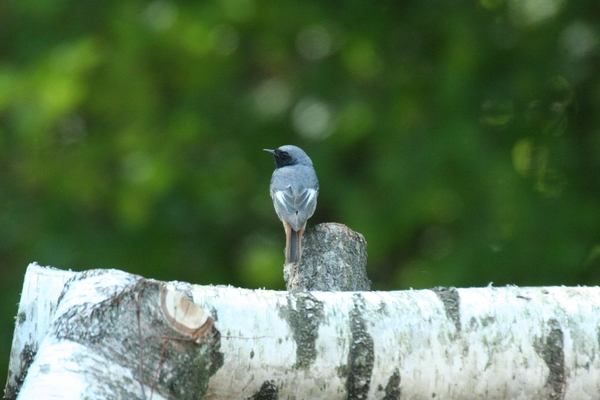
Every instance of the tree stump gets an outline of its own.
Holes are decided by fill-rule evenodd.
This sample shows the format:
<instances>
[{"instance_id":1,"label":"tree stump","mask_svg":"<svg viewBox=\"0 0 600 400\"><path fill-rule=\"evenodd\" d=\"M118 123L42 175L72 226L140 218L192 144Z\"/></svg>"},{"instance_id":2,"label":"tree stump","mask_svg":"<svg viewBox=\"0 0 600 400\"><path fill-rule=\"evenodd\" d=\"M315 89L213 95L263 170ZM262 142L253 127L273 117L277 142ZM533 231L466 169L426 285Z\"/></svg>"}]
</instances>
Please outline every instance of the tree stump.
<instances>
[{"instance_id":1,"label":"tree stump","mask_svg":"<svg viewBox=\"0 0 600 400\"><path fill-rule=\"evenodd\" d=\"M284 278L289 292L323 291L369 291L371 283L366 274L367 244L363 236L359 233L353 231L343 224L335 223L323 223L311 228L306 229L303 238L303 255L299 263L284 264Z\"/></svg>"}]
</instances>

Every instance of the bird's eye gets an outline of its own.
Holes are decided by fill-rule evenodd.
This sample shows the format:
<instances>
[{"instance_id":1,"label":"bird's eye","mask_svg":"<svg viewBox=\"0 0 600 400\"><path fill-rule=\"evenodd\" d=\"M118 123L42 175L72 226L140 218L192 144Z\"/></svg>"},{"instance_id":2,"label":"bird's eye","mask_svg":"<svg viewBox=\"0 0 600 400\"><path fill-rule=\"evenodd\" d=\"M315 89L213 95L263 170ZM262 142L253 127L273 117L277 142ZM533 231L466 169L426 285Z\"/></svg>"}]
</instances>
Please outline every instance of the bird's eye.
<instances>
[{"instance_id":1,"label":"bird's eye","mask_svg":"<svg viewBox=\"0 0 600 400\"><path fill-rule=\"evenodd\" d=\"M286 151L282 151L280 154L281 157L283 158L287 158L289 155Z\"/></svg>"}]
</instances>

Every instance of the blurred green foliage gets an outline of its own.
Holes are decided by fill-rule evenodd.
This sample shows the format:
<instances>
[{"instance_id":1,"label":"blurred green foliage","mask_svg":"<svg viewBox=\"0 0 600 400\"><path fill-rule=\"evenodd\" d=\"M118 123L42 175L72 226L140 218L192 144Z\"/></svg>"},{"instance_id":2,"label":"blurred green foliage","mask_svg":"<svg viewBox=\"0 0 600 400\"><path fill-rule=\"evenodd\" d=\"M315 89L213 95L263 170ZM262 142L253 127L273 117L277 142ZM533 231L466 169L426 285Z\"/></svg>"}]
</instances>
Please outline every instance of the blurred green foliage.
<instances>
[{"instance_id":1,"label":"blurred green foliage","mask_svg":"<svg viewBox=\"0 0 600 400\"><path fill-rule=\"evenodd\" d=\"M223 0L201 1L70 1L6 0L0 3L0 250L2 298L0 340L0 360L7 360L23 274L29 261L65 269L116 268L158 279L281 289L284 235L267 190L275 162L261 150L294 143L305 149L315 164L321 187L318 208L309 225L335 220L365 235L369 252L368 272L375 289L386 290L437 286L598 284L600 280L600 34L600 4L597 0L363 1L313 1Z\"/></svg>"}]
</instances>

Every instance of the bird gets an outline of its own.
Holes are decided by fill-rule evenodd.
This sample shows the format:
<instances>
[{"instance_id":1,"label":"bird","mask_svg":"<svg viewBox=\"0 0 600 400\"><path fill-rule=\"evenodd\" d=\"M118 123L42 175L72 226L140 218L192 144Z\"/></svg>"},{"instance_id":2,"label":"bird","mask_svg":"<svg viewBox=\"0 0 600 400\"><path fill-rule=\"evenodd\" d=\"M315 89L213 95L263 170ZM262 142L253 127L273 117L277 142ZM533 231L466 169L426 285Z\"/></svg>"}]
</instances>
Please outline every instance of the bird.
<instances>
[{"instance_id":1,"label":"bird","mask_svg":"<svg viewBox=\"0 0 600 400\"><path fill-rule=\"evenodd\" d=\"M305 152L297 146L285 145L274 150L263 149L274 156L276 167L272 175L270 186L270 193L277 215L282 222L286 233L286 242L285 255L286 263L296 263L300 261L302 254L302 237L308 220L313 214L316 208L319 189L318 179L311 160Z\"/></svg>"}]
</instances>

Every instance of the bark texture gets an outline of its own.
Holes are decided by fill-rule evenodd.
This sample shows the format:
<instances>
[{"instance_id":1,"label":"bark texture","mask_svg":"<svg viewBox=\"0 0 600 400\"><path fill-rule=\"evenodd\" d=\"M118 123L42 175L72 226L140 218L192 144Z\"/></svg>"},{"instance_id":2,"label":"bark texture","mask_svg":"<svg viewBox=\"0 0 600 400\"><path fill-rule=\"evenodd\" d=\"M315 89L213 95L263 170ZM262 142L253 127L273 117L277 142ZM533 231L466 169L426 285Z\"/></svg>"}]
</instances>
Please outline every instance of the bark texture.
<instances>
[{"instance_id":1,"label":"bark texture","mask_svg":"<svg viewBox=\"0 0 600 400\"><path fill-rule=\"evenodd\" d=\"M323 223L311 228L306 228L303 239L303 256L299 263L289 263L284 265L284 278L289 292L321 291L369 291L371 283L367 276L366 269L367 253L366 249L367 243L361 234L353 231L344 225L336 223Z\"/></svg>"},{"instance_id":2,"label":"bark texture","mask_svg":"<svg viewBox=\"0 0 600 400\"><path fill-rule=\"evenodd\" d=\"M56 305L56 310L42 340L33 347L38 347L32 362L27 369L25 377L9 378L6 394L10 399L19 391L19 398L27 399L60 398L116 398L139 399L154 398L201 399L207 389L210 376L222 365L222 355L219 351L220 335L213 325L213 320L199 307L176 291L166 289L162 283L117 271L103 270L91 270L74 276L66 283ZM14 387L15 382L23 381L22 388Z\"/></svg>"},{"instance_id":3,"label":"bark texture","mask_svg":"<svg viewBox=\"0 0 600 400\"><path fill-rule=\"evenodd\" d=\"M206 390L204 399L256 398L305 399L534 399L580 400L600 398L600 287L523 287L447 288L386 292L283 292L193 285L181 282L159 283L117 271L89 271L81 273L64 272L73 278L63 284L62 294L43 307L35 307L36 296L21 305L9 369L12 373L7 393L18 394L19 382L23 382L20 399L45 398L40 392L64 399L97 398L193 398ZM39 284L65 282L65 279L44 280L47 269L34 265L28 269L25 293L48 293ZM219 348L214 328L203 330L208 317L188 303L188 299L208 314L222 335ZM73 293L80 280L90 283L82 289L83 303ZM28 325L43 333L20 336L21 328ZM148 333L155 324L164 324L164 330ZM45 317L33 310L43 310L51 315ZM95 379L96 373L108 375L102 380ZM34 360L28 367L22 360Z\"/></svg>"}]
</instances>

